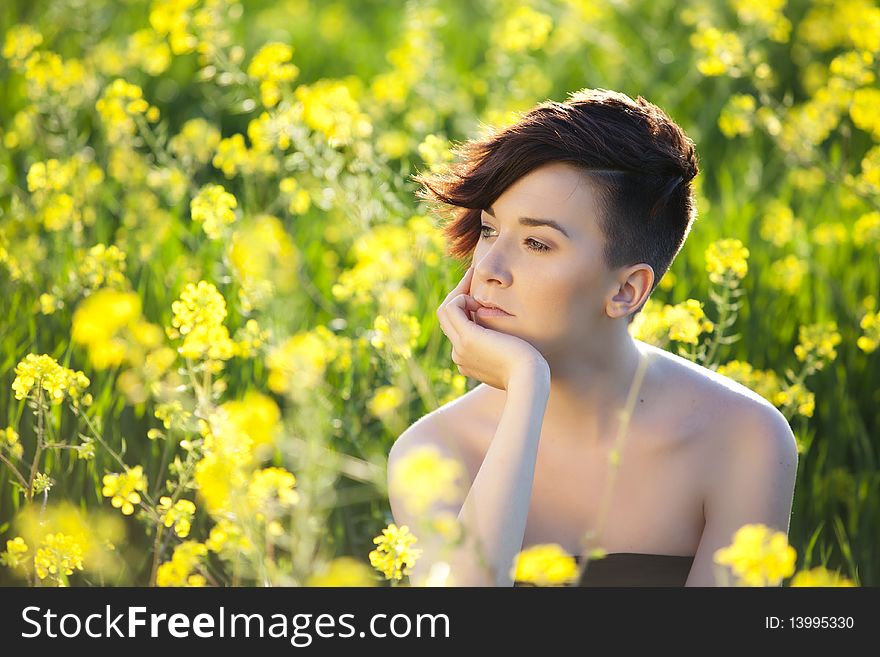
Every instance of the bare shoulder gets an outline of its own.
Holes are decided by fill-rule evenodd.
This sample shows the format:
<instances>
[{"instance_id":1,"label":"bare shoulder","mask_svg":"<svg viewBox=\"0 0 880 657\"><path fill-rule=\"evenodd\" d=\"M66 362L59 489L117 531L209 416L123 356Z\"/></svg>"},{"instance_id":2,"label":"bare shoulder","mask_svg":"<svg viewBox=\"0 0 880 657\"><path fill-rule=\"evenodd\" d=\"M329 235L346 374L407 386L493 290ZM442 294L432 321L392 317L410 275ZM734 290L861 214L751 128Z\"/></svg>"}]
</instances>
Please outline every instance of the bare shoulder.
<instances>
[{"instance_id":1,"label":"bare shoulder","mask_svg":"<svg viewBox=\"0 0 880 657\"><path fill-rule=\"evenodd\" d=\"M788 470L797 465L797 442L787 419L771 402L747 387L715 371L663 350L659 350L668 373L666 378L682 393L681 400L692 400L702 409L697 454L706 482L706 490L729 465L733 457L746 459L755 464L762 463L769 467L783 467Z\"/></svg>"},{"instance_id":2,"label":"bare shoulder","mask_svg":"<svg viewBox=\"0 0 880 657\"><path fill-rule=\"evenodd\" d=\"M736 425L744 421L787 422L781 412L769 401L754 391L738 382L713 370L668 351L650 346L651 351L656 352L661 363L663 380L668 384L667 389L677 392L682 400L687 399L708 411L707 415L715 426L722 422Z\"/></svg>"}]
</instances>

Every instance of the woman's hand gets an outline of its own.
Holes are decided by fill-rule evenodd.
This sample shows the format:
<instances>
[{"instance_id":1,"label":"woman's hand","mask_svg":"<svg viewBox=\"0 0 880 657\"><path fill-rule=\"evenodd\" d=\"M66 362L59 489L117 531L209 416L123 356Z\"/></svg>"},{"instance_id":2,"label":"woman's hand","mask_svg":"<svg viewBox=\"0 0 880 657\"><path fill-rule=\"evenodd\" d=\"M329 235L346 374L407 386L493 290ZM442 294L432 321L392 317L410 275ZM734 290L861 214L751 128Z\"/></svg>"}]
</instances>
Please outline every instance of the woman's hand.
<instances>
[{"instance_id":1,"label":"woman's hand","mask_svg":"<svg viewBox=\"0 0 880 657\"><path fill-rule=\"evenodd\" d=\"M449 293L437 311L441 327L452 343L452 358L462 375L476 379L498 389L506 390L513 374L525 368L545 367L549 367L540 352L526 340L481 326L471 319L471 313L482 306L469 294L474 266L471 266L457 286Z\"/></svg>"}]
</instances>

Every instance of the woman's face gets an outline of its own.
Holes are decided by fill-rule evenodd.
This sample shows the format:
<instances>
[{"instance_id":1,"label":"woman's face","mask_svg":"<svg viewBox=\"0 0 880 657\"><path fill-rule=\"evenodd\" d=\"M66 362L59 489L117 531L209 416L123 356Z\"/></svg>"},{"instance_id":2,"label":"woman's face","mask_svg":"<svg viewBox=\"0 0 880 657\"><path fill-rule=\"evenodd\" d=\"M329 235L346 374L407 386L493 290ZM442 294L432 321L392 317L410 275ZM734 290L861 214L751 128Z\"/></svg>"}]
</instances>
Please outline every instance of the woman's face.
<instances>
[{"instance_id":1,"label":"woman's face","mask_svg":"<svg viewBox=\"0 0 880 657\"><path fill-rule=\"evenodd\" d=\"M510 314L506 316L485 315L479 310L474 318L478 324L526 339L546 357L556 352L564 354L571 348L581 348L608 327L606 306L613 306L612 299L630 301L621 291L621 270L613 272L606 269L602 260L603 236L598 225L598 206L590 182L581 171L566 163L551 163L534 170L517 181L495 200L491 208L481 210L481 235L473 254L474 270L470 294L479 301L498 305ZM552 220L560 230L548 225L537 225L528 218ZM628 289L628 293L640 294L640 290ZM627 312L613 316L625 318Z\"/></svg>"}]
</instances>

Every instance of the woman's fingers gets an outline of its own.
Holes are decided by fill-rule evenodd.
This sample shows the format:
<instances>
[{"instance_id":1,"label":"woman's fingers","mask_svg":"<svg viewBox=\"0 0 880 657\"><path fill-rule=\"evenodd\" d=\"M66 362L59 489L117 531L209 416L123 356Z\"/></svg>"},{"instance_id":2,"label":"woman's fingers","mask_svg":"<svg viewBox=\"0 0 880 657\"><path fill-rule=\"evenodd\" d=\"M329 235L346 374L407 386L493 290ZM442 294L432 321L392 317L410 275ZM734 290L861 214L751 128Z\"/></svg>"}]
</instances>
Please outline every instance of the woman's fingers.
<instances>
[{"instance_id":1,"label":"woman's fingers","mask_svg":"<svg viewBox=\"0 0 880 657\"><path fill-rule=\"evenodd\" d=\"M460 294L469 294L473 271L473 265L471 265L465 273L463 277L458 284L446 297L441 305L441 307L449 303L452 299Z\"/></svg>"},{"instance_id":2,"label":"woman's fingers","mask_svg":"<svg viewBox=\"0 0 880 657\"><path fill-rule=\"evenodd\" d=\"M471 319L470 313L475 311L481 306L473 298L465 294L460 294L452 299L447 305L445 314L451 330L455 332L458 340L458 346L461 346L460 340L462 336L478 327Z\"/></svg>"}]
</instances>

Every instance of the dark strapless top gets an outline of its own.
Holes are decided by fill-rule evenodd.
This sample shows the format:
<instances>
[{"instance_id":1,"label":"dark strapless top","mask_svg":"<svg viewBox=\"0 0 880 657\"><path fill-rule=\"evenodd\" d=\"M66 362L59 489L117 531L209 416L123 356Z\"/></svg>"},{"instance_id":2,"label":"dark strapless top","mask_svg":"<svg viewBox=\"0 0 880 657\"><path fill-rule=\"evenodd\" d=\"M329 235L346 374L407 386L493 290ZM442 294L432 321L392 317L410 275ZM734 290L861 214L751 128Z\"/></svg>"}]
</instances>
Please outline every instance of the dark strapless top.
<instances>
[{"instance_id":1,"label":"dark strapless top","mask_svg":"<svg viewBox=\"0 0 880 657\"><path fill-rule=\"evenodd\" d=\"M604 557L590 559L577 587L684 587L695 556L664 555L641 553L608 553ZM535 585L515 579L513 587L530 587ZM581 555L573 555L579 566L582 561ZM573 586L571 583L562 586Z\"/></svg>"}]
</instances>

